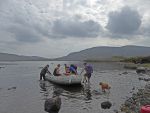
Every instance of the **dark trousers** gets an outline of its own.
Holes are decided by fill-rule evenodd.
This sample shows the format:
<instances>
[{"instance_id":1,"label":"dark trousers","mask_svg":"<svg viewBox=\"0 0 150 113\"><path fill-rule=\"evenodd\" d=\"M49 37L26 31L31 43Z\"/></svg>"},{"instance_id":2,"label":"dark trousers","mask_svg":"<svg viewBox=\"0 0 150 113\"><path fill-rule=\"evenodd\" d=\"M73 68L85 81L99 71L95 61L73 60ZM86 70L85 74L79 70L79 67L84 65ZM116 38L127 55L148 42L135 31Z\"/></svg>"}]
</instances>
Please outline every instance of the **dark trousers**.
<instances>
[{"instance_id":1,"label":"dark trousers","mask_svg":"<svg viewBox=\"0 0 150 113\"><path fill-rule=\"evenodd\" d=\"M40 74L40 80L42 80L42 77L44 81L45 79L45 74Z\"/></svg>"}]
</instances>

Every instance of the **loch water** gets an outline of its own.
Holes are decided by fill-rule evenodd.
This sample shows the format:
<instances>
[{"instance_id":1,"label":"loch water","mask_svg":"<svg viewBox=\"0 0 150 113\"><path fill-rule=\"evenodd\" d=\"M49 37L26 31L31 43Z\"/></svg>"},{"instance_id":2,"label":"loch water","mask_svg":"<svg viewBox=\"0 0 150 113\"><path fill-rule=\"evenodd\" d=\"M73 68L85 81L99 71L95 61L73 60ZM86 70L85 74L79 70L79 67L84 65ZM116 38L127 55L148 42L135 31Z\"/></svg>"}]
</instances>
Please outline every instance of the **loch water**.
<instances>
[{"instance_id":1,"label":"loch water","mask_svg":"<svg viewBox=\"0 0 150 113\"><path fill-rule=\"evenodd\" d=\"M15 62L0 62L0 77L0 113L46 113L44 110L44 103L46 99L52 97L54 91L59 91L62 102L61 108L59 113L115 113L115 111L120 109L121 104L123 104L126 99L132 96L132 94L137 92L137 89L145 87L146 82L138 80L139 76L134 70L128 70L123 68L123 64L114 62L89 63L93 66L94 70L93 74L91 78L91 82L90 86L78 87L64 87L52 84L47 81L39 81L39 75L41 68L47 64L50 64L49 70L52 72L54 68L58 63L61 64L61 70L64 70L64 64L77 64L80 73L82 66L83 62L75 61L23 61L17 61ZM103 93L99 86L99 82L105 82L109 83L111 87L110 92ZM112 103L112 107L109 109L101 109L101 103L105 101L109 101Z\"/></svg>"}]
</instances>

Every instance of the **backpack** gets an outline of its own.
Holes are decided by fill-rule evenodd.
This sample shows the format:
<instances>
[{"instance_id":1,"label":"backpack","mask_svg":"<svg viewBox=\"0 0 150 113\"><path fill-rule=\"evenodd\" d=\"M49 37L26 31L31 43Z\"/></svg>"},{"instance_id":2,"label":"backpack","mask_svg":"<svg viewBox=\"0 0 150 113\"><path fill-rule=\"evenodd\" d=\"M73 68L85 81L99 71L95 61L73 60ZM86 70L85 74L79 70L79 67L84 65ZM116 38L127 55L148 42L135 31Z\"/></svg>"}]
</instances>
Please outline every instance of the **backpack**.
<instances>
[{"instance_id":1,"label":"backpack","mask_svg":"<svg viewBox=\"0 0 150 113\"><path fill-rule=\"evenodd\" d=\"M87 65L89 66L86 66L86 69L87 73L93 73L93 67L91 65Z\"/></svg>"}]
</instances>

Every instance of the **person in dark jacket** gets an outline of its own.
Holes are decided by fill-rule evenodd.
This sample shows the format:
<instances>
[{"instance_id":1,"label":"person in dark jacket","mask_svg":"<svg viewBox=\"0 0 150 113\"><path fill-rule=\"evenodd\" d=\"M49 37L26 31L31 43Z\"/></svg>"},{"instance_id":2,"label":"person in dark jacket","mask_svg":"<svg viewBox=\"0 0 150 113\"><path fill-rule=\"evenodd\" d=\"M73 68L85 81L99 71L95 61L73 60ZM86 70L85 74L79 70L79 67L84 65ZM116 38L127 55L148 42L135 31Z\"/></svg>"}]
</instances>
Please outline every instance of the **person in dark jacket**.
<instances>
[{"instance_id":1,"label":"person in dark jacket","mask_svg":"<svg viewBox=\"0 0 150 113\"><path fill-rule=\"evenodd\" d=\"M45 74L47 73L51 74L49 70L48 71L49 65L47 65L41 70L40 75L40 80L42 80L42 77L44 81L45 79Z\"/></svg>"}]
</instances>

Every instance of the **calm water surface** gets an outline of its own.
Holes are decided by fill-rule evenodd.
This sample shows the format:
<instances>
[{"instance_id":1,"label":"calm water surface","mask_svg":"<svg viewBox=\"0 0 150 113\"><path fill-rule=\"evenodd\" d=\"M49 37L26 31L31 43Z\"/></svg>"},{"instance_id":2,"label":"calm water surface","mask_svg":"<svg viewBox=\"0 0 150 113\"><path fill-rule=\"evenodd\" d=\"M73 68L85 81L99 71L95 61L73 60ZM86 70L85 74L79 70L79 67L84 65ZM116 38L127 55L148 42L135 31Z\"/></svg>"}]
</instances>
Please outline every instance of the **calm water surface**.
<instances>
[{"instance_id":1,"label":"calm water surface","mask_svg":"<svg viewBox=\"0 0 150 113\"><path fill-rule=\"evenodd\" d=\"M120 105L129 97L140 88L144 86L145 82L138 80L138 76L134 70L129 70L123 69L122 65L118 63L92 63L93 67L94 67L94 71L93 75L91 79L91 83L90 87L86 86L87 87L62 87L48 83L50 82L39 81L39 75L41 68L48 63L50 67L51 72L58 63L62 64L66 63L68 64L73 63L77 64L81 69L82 65L82 62L57 62L59 61L43 62L40 61L36 62L0 62L0 67L5 67L0 69L0 113L46 113L44 110L44 102L46 98L52 97L54 90L60 91L62 100L62 105L59 113L114 113L114 109L119 109ZM110 93L102 93L98 85L100 81L108 82L111 86ZM105 101L109 100L113 104L111 109L105 110L101 109L101 102ZM127 74L123 74L124 72L128 72ZM63 70L63 65L62 68Z\"/></svg>"}]
</instances>

